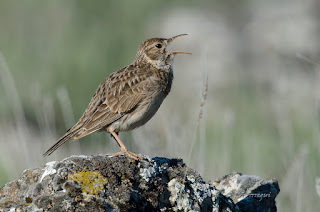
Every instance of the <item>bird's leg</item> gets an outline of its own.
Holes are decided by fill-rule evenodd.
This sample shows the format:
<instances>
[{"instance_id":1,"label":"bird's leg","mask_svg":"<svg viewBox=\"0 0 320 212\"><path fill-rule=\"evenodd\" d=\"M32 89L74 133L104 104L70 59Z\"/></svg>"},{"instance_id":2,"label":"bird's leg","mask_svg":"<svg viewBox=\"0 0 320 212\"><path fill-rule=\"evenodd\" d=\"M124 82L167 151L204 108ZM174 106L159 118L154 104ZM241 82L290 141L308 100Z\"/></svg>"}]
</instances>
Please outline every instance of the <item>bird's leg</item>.
<instances>
[{"instance_id":1,"label":"bird's leg","mask_svg":"<svg viewBox=\"0 0 320 212\"><path fill-rule=\"evenodd\" d=\"M139 159L143 159L143 157L140 157L142 156L136 154L136 153L129 151L122 142L119 137L117 133L115 132L110 132L111 134L114 138L118 144L121 150L120 152L112 154L107 154L113 156L118 156L124 154L125 154L131 158L135 160Z\"/></svg>"},{"instance_id":2,"label":"bird's leg","mask_svg":"<svg viewBox=\"0 0 320 212\"><path fill-rule=\"evenodd\" d=\"M120 139L118 135L119 134L115 132L111 132L111 134L118 144L121 149L121 151L125 152L128 151L127 149Z\"/></svg>"}]
</instances>

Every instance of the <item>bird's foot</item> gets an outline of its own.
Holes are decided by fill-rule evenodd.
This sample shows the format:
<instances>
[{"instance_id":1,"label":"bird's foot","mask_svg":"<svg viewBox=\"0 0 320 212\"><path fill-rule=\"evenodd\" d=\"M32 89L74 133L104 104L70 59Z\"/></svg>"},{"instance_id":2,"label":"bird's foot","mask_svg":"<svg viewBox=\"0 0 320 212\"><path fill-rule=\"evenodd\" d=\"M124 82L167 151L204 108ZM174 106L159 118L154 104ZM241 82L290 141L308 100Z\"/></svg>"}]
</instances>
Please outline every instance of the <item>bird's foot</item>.
<instances>
[{"instance_id":1,"label":"bird's foot","mask_svg":"<svg viewBox=\"0 0 320 212\"><path fill-rule=\"evenodd\" d=\"M121 155L126 155L132 159L137 160L141 160L145 159L141 156L135 153L128 150L122 150L119 152L111 154L107 154L107 156L111 156L115 157Z\"/></svg>"}]
</instances>

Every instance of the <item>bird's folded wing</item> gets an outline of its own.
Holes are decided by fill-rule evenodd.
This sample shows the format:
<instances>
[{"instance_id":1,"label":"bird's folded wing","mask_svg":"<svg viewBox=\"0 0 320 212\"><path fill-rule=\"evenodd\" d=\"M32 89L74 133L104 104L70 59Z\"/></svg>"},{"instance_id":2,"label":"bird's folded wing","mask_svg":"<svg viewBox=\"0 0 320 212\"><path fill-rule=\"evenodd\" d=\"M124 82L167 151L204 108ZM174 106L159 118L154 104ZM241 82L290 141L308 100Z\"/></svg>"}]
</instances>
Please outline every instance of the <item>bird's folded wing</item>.
<instances>
[{"instance_id":1,"label":"bird's folded wing","mask_svg":"<svg viewBox=\"0 0 320 212\"><path fill-rule=\"evenodd\" d=\"M109 106L111 111L115 113L127 113L133 110L143 99L147 98L148 94L150 94L151 86L150 78L152 78L152 72L145 71L141 71L142 67L138 72L138 68L134 66L128 66L124 72L120 72L118 76L110 76L112 81L109 84L107 91L107 97L105 103Z\"/></svg>"},{"instance_id":2,"label":"bird's folded wing","mask_svg":"<svg viewBox=\"0 0 320 212\"><path fill-rule=\"evenodd\" d=\"M128 113L135 109L144 98L145 100L147 92L151 89L146 82L146 78L150 77L150 73L141 73L137 74L136 68L132 66L128 66L111 75L104 81L100 85L92 99L87 109L79 121L79 123L81 119L83 131L79 134L83 134L85 130L86 134L100 129L112 123L120 118L127 113Z\"/></svg>"}]
</instances>

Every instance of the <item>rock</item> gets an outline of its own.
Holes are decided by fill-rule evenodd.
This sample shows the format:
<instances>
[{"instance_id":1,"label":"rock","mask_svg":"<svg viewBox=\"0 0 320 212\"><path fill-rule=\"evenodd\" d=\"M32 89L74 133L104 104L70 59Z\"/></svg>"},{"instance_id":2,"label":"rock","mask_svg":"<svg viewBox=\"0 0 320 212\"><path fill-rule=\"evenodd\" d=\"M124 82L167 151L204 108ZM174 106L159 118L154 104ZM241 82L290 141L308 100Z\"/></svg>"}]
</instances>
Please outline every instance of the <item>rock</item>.
<instances>
[{"instance_id":1,"label":"rock","mask_svg":"<svg viewBox=\"0 0 320 212\"><path fill-rule=\"evenodd\" d=\"M240 173L233 173L215 181L212 183L221 193L227 197L231 198L236 205L243 211L249 212L262 211L277 211L275 200L276 197L280 191L278 183L275 179L268 180L264 180L256 176L252 175L243 175Z\"/></svg>"},{"instance_id":2,"label":"rock","mask_svg":"<svg viewBox=\"0 0 320 212\"><path fill-rule=\"evenodd\" d=\"M238 173L232 174L210 184L205 182L197 172L187 167L181 159L154 158L141 161L135 161L124 156L112 157L100 155L92 156L71 156L59 162L48 162L45 167L24 171L22 177L3 186L0 190L0 211L256 211L261 209L265 211L276 211L275 198L279 191L278 183L274 180L262 180L255 176L242 175ZM252 194L270 194L268 198Z\"/></svg>"}]
</instances>

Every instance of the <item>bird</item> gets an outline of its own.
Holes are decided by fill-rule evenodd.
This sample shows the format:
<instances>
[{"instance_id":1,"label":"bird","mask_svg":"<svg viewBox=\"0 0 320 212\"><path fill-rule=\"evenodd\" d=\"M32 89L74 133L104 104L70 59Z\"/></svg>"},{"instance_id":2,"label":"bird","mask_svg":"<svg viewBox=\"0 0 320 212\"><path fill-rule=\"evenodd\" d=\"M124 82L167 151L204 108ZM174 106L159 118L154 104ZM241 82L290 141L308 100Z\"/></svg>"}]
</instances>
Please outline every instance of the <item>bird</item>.
<instances>
[{"instance_id":1,"label":"bird","mask_svg":"<svg viewBox=\"0 0 320 212\"><path fill-rule=\"evenodd\" d=\"M45 152L42 156L48 156L68 140L77 140L94 132L99 131L105 131L111 134L118 144L120 148L120 152L108 155L116 156L121 155L126 155L133 159L142 159L141 156L128 150L118 136L120 132L132 130L143 125L151 119L157 111L165 98L169 93L171 89L173 77L173 63L176 54L191 54L190 52L178 51L168 51L167 47L173 41L188 34L181 34L168 38L152 38L144 41L138 48L135 58L132 63L112 73L100 83L87 108L76 124L72 127Z\"/></svg>"}]
</instances>

